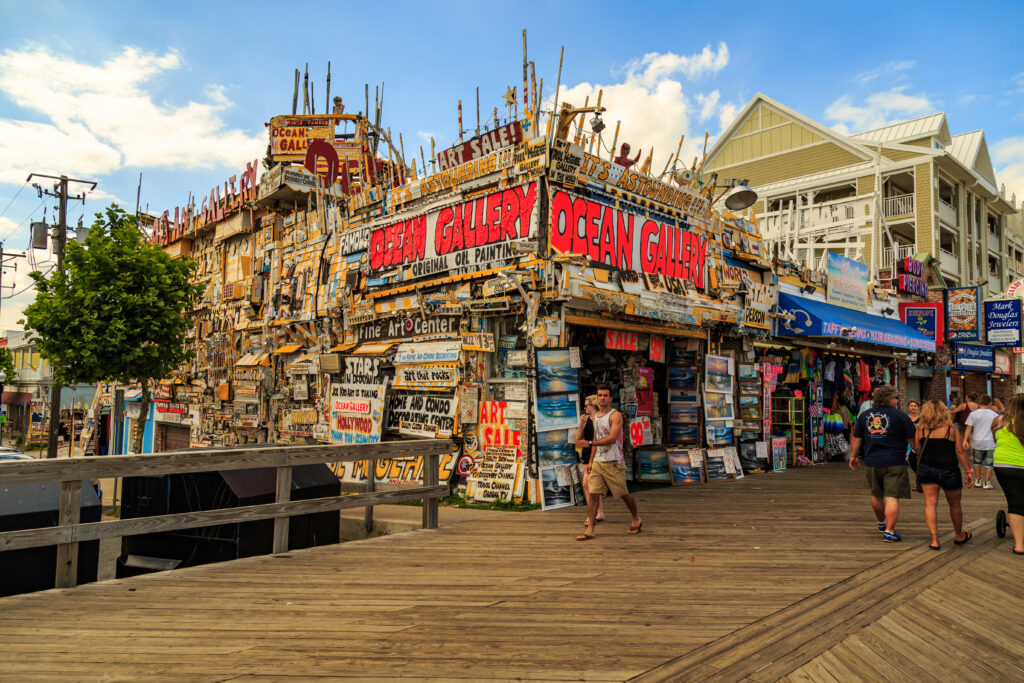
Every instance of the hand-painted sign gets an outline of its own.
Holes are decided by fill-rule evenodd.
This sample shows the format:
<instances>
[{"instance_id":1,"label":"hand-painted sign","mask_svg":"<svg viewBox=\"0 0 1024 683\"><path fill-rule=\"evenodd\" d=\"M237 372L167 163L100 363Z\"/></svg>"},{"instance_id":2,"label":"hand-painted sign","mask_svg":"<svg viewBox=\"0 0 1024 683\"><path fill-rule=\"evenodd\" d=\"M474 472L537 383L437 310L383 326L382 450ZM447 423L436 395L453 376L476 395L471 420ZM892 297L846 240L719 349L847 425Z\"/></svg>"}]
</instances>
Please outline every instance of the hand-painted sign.
<instances>
[{"instance_id":1,"label":"hand-painted sign","mask_svg":"<svg viewBox=\"0 0 1024 683\"><path fill-rule=\"evenodd\" d=\"M990 346L1007 346L1016 347L1021 346L1021 299L984 301L986 336L986 343Z\"/></svg>"},{"instance_id":2,"label":"hand-painted sign","mask_svg":"<svg viewBox=\"0 0 1024 683\"><path fill-rule=\"evenodd\" d=\"M454 395L434 395L417 392L394 392L389 395L386 428L390 431L416 436L427 436L437 438L449 438L457 432L458 398Z\"/></svg>"},{"instance_id":3,"label":"hand-painted sign","mask_svg":"<svg viewBox=\"0 0 1024 683\"><path fill-rule=\"evenodd\" d=\"M649 359L654 362L665 363L666 358L665 351L665 341L664 337L653 335L650 337L649 350Z\"/></svg>"},{"instance_id":4,"label":"hand-painted sign","mask_svg":"<svg viewBox=\"0 0 1024 683\"><path fill-rule=\"evenodd\" d=\"M696 216L705 216L708 208L708 200L692 189L663 182L653 177L619 165L585 152L580 146L564 141L556 140L552 148L550 170L552 180L565 185L596 185L602 188L614 186L616 191L631 194L680 212Z\"/></svg>"},{"instance_id":5,"label":"hand-painted sign","mask_svg":"<svg viewBox=\"0 0 1024 683\"><path fill-rule=\"evenodd\" d=\"M995 360L994 347L980 344L955 343L955 349L954 368L960 370L987 372L993 372L995 368Z\"/></svg>"},{"instance_id":6,"label":"hand-painted sign","mask_svg":"<svg viewBox=\"0 0 1024 683\"><path fill-rule=\"evenodd\" d=\"M355 325L351 328L354 335L354 341L358 343L389 340L409 339L439 335L457 336L460 331L461 316L431 316L410 315L406 316L398 316L377 320L364 325Z\"/></svg>"},{"instance_id":7,"label":"hand-painted sign","mask_svg":"<svg viewBox=\"0 0 1024 683\"><path fill-rule=\"evenodd\" d=\"M606 330L606 348L618 350L635 351L639 349L639 334L635 332L622 331L618 330Z\"/></svg>"},{"instance_id":8,"label":"hand-painted sign","mask_svg":"<svg viewBox=\"0 0 1024 683\"><path fill-rule=\"evenodd\" d=\"M477 158L490 154L494 151L520 143L523 139L522 125L517 120L447 149L440 151L437 155L438 168L443 171Z\"/></svg>"},{"instance_id":9,"label":"hand-painted sign","mask_svg":"<svg viewBox=\"0 0 1024 683\"><path fill-rule=\"evenodd\" d=\"M653 433L649 416L643 416L632 419L629 424L630 443L635 447L653 444Z\"/></svg>"},{"instance_id":10,"label":"hand-painted sign","mask_svg":"<svg viewBox=\"0 0 1024 683\"><path fill-rule=\"evenodd\" d=\"M945 291L946 329L948 339L952 341L975 341L979 339L979 312L980 304L978 287L962 287L960 288L950 288Z\"/></svg>"},{"instance_id":11,"label":"hand-painted sign","mask_svg":"<svg viewBox=\"0 0 1024 683\"><path fill-rule=\"evenodd\" d=\"M1024 296L1024 278L1018 278L1008 285L1005 295L1008 297L1020 297Z\"/></svg>"},{"instance_id":12,"label":"hand-painted sign","mask_svg":"<svg viewBox=\"0 0 1024 683\"><path fill-rule=\"evenodd\" d=\"M867 294L868 266L859 262L828 251L828 278L827 303L856 310L865 311L867 307Z\"/></svg>"},{"instance_id":13,"label":"hand-painted sign","mask_svg":"<svg viewBox=\"0 0 1024 683\"><path fill-rule=\"evenodd\" d=\"M520 239L536 238L538 226L537 198L539 182L532 182L453 205L446 206L398 220L389 217L388 223L371 228L369 244L369 271L376 273L402 266L407 268L400 280L417 278L452 272L467 272L488 263L508 263L515 258L510 243Z\"/></svg>"},{"instance_id":14,"label":"hand-painted sign","mask_svg":"<svg viewBox=\"0 0 1024 683\"><path fill-rule=\"evenodd\" d=\"M427 391L445 389L454 389L459 383L459 369L458 365L444 366L411 366L397 366L393 384L394 388L419 391Z\"/></svg>"},{"instance_id":15,"label":"hand-painted sign","mask_svg":"<svg viewBox=\"0 0 1024 683\"><path fill-rule=\"evenodd\" d=\"M413 458L377 461L375 472L375 483L393 485L421 485L423 478L423 456ZM371 461L363 461L337 464L335 473L341 481L348 483L361 483L367 480ZM457 450L450 453L444 453L439 456L438 479L440 483L448 482L455 467L459 454Z\"/></svg>"},{"instance_id":16,"label":"hand-painted sign","mask_svg":"<svg viewBox=\"0 0 1024 683\"><path fill-rule=\"evenodd\" d=\"M381 435L382 410L386 384L347 384L331 383L329 390L330 428L329 437L332 444L360 444L379 443Z\"/></svg>"},{"instance_id":17,"label":"hand-painted sign","mask_svg":"<svg viewBox=\"0 0 1024 683\"><path fill-rule=\"evenodd\" d=\"M405 343L399 345L398 349L392 361L393 365L420 365L425 364L459 362L461 355L461 341L449 342Z\"/></svg>"},{"instance_id":18,"label":"hand-painted sign","mask_svg":"<svg viewBox=\"0 0 1024 683\"><path fill-rule=\"evenodd\" d=\"M754 328L767 330L771 328L769 316L771 308L774 304L775 292L775 286L757 284L752 282L746 282L747 292L744 297L745 304L742 315L742 324Z\"/></svg>"},{"instance_id":19,"label":"hand-painted sign","mask_svg":"<svg viewBox=\"0 0 1024 683\"><path fill-rule=\"evenodd\" d=\"M899 307L900 318L903 322L926 337L935 341L936 346L942 346L944 341L943 326L944 321L943 306L942 302L928 302L918 303L900 302Z\"/></svg>"},{"instance_id":20,"label":"hand-painted sign","mask_svg":"<svg viewBox=\"0 0 1024 683\"><path fill-rule=\"evenodd\" d=\"M698 288L703 288L706 268L707 238L692 231L686 220L668 219L662 222L649 218L639 209L633 211L617 208L611 203L600 202L558 190L551 194L550 243L554 252L582 254L592 260L620 269L668 276L691 282Z\"/></svg>"}]
</instances>

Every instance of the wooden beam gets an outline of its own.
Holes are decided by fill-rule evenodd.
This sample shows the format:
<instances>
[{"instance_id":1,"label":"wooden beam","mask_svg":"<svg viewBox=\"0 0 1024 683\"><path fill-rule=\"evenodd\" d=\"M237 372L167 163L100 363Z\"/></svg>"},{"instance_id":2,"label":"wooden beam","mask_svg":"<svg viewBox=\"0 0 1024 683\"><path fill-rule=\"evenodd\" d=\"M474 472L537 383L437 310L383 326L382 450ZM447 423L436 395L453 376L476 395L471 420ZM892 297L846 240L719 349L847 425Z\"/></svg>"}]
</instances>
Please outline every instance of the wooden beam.
<instances>
[{"instance_id":1,"label":"wooden beam","mask_svg":"<svg viewBox=\"0 0 1024 683\"><path fill-rule=\"evenodd\" d=\"M335 462L355 462L374 458L384 460L450 452L450 444L447 440L433 439L419 439L367 445L308 445L286 446L273 445L242 448L233 447L225 448L192 449L156 454L113 456L94 456L47 460L0 462L0 485L26 483L75 481L134 476L157 476L169 474L330 463Z\"/></svg>"},{"instance_id":2,"label":"wooden beam","mask_svg":"<svg viewBox=\"0 0 1024 683\"><path fill-rule=\"evenodd\" d=\"M439 456L435 453L433 454L425 455L423 461L423 480L425 488L438 488L438 478ZM424 499L423 504L422 526L426 529L434 529L438 528L438 497L429 497Z\"/></svg>"},{"instance_id":3,"label":"wooden beam","mask_svg":"<svg viewBox=\"0 0 1024 683\"><path fill-rule=\"evenodd\" d=\"M81 492L84 482L76 480L62 482L60 491L58 523L60 527L73 527L79 523L81 506ZM68 538L68 542L61 543L57 547L56 560L56 576L55 587L60 588L74 587L77 583L78 543Z\"/></svg>"},{"instance_id":4,"label":"wooden beam","mask_svg":"<svg viewBox=\"0 0 1024 683\"><path fill-rule=\"evenodd\" d=\"M73 539L76 543L98 539L246 522L277 517L283 515L291 516L333 511L371 505L389 504L431 497L435 499L450 492L447 484L391 490L353 496L341 496L181 513L112 521L97 522L0 533L0 551L12 550L64 543Z\"/></svg>"},{"instance_id":5,"label":"wooden beam","mask_svg":"<svg viewBox=\"0 0 1024 683\"><path fill-rule=\"evenodd\" d=\"M290 518L286 515L274 517L273 554L279 554L287 552L289 543L289 526ZM279 466L276 473L276 495L275 502L279 504L289 502L292 482L292 466Z\"/></svg>"}]
</instances>

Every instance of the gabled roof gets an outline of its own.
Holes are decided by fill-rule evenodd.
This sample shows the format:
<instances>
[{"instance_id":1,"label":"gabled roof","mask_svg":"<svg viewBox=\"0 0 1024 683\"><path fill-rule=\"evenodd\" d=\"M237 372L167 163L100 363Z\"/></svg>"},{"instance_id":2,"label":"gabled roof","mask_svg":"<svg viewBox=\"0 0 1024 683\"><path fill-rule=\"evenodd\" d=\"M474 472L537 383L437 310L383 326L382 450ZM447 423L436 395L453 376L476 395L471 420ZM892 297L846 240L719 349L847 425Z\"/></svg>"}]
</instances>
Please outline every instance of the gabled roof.
<instances>
[{"instance_id":1,"label":"gabled roof","mask_svg":"<svg viewBox=\"0 0 1024 683\"><path fill-rule=\"evenodd\" d=\"M757 93L738 114L728 128L721 133L708 153L705 164L710 165L712 161L723 148L725 142L729 141L754 110L761 104L766 104L796 122L810 129L819 135L849 152L865 160L873 159L873 153L858 142L836 132L761 93Z\"/></svg>"},{"instance_id":2,"label":"gabled roof","mask_svg":"<svg viewBox=\"0 0 1024 683\"><path fill-rule=\"evenodd\" d=\"M948 144L950 138L947 120L945 114L940 112L915 119L852 135L851 139L883 143L897 143L929 137L938 137L941 144Z\"/></svg>"},{"instance_id":3,"label":"gabled roof","mask_svg":"<svg viewBox=\"0 0 1024 683\"><path fill-rule=\"evenodd\" d=\"M979 174L991 183L993 190L996 185L995 174L988 151L983 130L977 130L952 137L948 150L950 154L968 168Z\"/></svg>"}]
</instances>

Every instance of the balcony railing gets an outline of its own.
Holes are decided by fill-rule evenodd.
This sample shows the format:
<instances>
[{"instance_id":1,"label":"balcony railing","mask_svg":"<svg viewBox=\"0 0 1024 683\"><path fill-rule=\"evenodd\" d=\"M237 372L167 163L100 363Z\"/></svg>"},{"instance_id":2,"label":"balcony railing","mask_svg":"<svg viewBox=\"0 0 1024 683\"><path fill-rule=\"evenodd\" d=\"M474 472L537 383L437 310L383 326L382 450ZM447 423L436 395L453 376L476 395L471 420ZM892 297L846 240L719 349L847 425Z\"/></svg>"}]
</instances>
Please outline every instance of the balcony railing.
<instances>
[{"instance_id":1,"label":"balcony railing","mask_svg":"<svg viewBox=\"0 0 1024 683\"><path fill-rule=\"evenodd\" d=\"M943 270L950 273L957 273L959 262L958 257L953 252L949 251L943 246L940 250L940 265Z\"/></svg>"},{"instance_id":2,"label":"balcony railing","mask_svg":"<svg viewBox=\"0 0 1024 683\"><path fill-rule=\"evenodd\" d=\"M883 248L879 265L880 269L892 269L896 262L905 258L914 256L915 250L914 245L898 245L895 247L889 247Z\"/></svg>"},{"instance_id":3,"label":"balcony railing","mask_svg":"<svg viewBox=\"0 0 1024 683\"><path fill-rule=\"evenodd\" d=\"M990 232L987 232L987 243L989 249L998 253L1001 252L1000 244L1000 240L999 236Z\"/></svg>"},{"instance_id":4,"label":"balcony railing","mask_svg":"<svg viewBox=\"0 0 1024 683\"><path fill-rule=\"evenodd\" d=\"M940 198L938 202L938 209L939 217L949 225L956 227L958 226L957 213L956 208L951 204Z\"/></svg>"},{"instance_id":5,"label":"balcony railing","mask_svg":"<svg viewBox=\"0 0 1024 683\"><path fill-rule=\"evenodd\" d=\"M914 213L914 194L906 194L884 198L884 211L887 218L910 215Z\"/></svg>"}]
</instances>

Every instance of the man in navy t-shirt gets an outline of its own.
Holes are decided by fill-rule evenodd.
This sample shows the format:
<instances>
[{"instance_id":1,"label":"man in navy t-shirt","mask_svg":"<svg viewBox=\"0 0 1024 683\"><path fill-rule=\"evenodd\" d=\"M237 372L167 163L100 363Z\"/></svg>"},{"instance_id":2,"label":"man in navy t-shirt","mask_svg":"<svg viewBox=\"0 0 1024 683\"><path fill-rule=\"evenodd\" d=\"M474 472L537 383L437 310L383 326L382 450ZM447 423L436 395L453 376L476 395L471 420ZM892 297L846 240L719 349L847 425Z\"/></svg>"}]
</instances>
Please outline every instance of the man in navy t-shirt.
<instances>
[{"instance_id":1,"label":"man in navy t-shirt","mask_svg":"<svg viewBox=\"0 0 1024 683\"><path fill-rule=\"evenodd\" d=\"M884 533L885 542L898 542L902 538L894 531L899 513L899 498L911 498L906 456L909 444L917 449L915 427L907 415L898 409L899 400L894 387L881 385L872 392L872 406L858 417L853 430L850 452L850 466L854 471L863 459L871 492L871 504L878 523L878 530Z\"/></svg>"}]
</instances>

